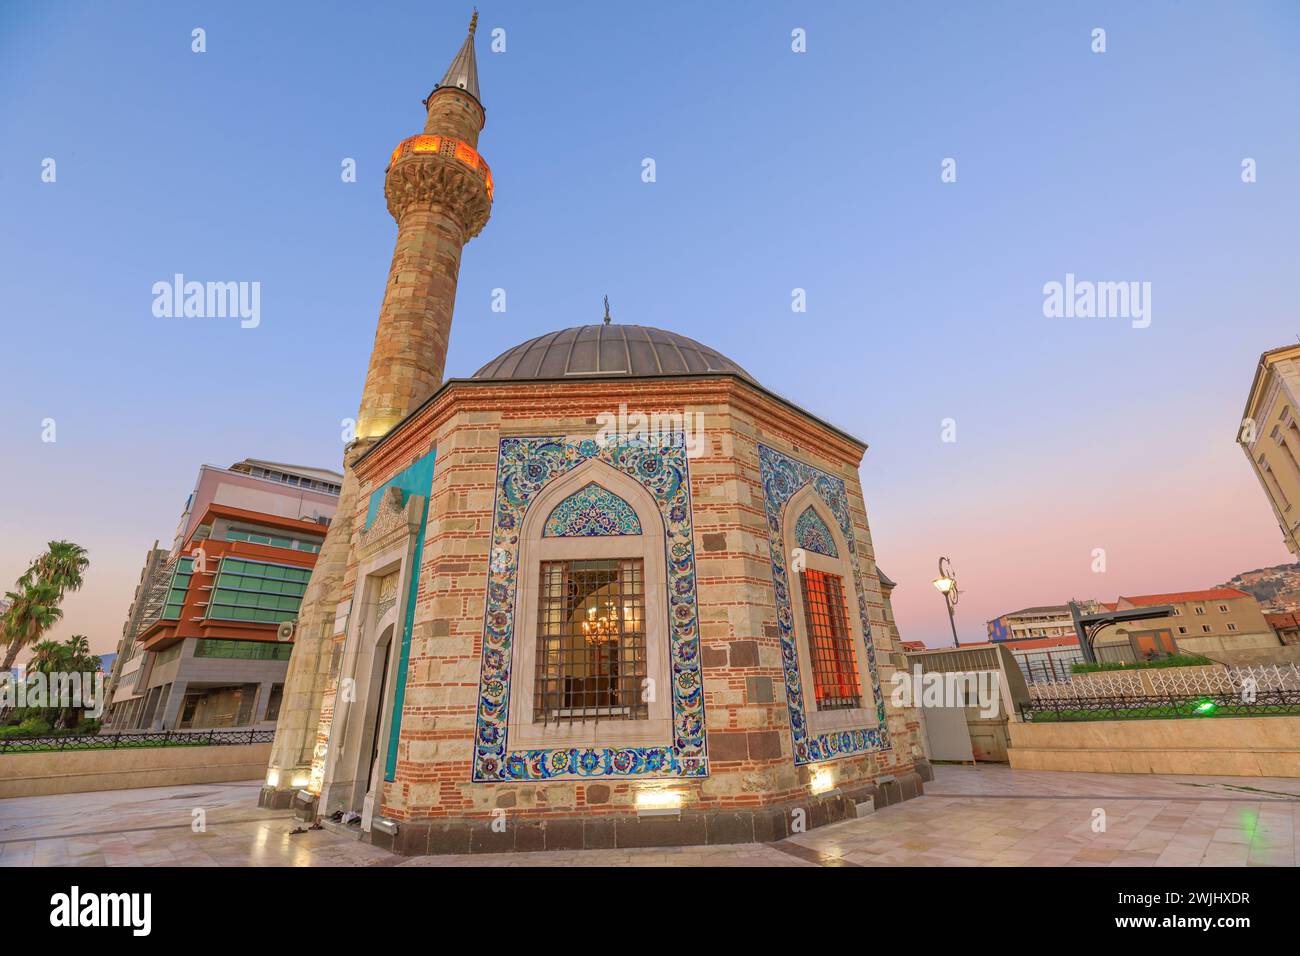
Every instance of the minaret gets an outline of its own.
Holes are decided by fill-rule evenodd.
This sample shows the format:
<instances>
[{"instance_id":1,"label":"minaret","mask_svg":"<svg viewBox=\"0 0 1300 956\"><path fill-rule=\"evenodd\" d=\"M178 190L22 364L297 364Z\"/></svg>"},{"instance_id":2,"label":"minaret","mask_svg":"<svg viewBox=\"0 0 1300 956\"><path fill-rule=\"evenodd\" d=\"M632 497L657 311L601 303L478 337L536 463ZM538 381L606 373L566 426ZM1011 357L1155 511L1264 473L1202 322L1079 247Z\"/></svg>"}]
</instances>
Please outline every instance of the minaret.
<instances>
[{"instance_id":1,"label":"minaret","mask_svg":"<svg viewBox=\"0 0 1300 956\"><path fill-rule=\"evenodd\" d=\"M491 172L476 150L486 117L480 101L474 46L477 12L473 13L467 37L442 80L424 101L427 117L423 134L410 137L397 147L386 175L385 193L389 210L398 223L398 234L358 418L357 435L363 439L380 437L436 390L442 380L463 245L480 232L489 218L492 199Z\"/></svg>"},{"instance_id":2,"label":"minaret","mask_svg":"<svg viewBox=\"0 0 1300 956\"><path fill-rule=\"evenodd\" d=\"M493 189L490 170L476 150L486 115L480 101L474 44L477 11L470 22L468 35L444 76L425 100L425 131L400 142L393 154L385 179L386 206L397 222L398 233L357 419L356 438L344 453L344 480L339 503L302 602L267 779L259 803L268 806L286 805L294 791L315 785L310 769L323 744L318 734L325 691L328 687L340 598L361 491L352 467L363 453L434 392L442 382L463 245L482 230L490 215Z\"/></svg>"}]
</instances>

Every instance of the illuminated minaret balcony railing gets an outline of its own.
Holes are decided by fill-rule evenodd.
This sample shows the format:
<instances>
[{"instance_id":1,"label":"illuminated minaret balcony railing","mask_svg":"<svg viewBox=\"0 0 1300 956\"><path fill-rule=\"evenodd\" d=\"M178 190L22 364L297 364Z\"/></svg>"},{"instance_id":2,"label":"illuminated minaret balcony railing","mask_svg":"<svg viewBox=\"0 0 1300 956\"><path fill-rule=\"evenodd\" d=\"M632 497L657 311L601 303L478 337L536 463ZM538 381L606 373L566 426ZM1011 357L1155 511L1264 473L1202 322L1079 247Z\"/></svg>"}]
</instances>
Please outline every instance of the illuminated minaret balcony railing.
<instances>
[{"instance_id":1,"label":"illuminated minaret balcony railing","mask_svg":"<svg viewBox=\"0 0 1300 956\"><path fill-rule=\"evenodd\" d=\"M394 151L390 160L389 169L396 165L406 155L437 154L455 159L472 171L479 173L485 182L489 198L493 196L493 181L491 171L487 163L475 149L466 143L444 136L425 134L419 134L410 137L399 144Z\"/></svg>"}]
</instances>

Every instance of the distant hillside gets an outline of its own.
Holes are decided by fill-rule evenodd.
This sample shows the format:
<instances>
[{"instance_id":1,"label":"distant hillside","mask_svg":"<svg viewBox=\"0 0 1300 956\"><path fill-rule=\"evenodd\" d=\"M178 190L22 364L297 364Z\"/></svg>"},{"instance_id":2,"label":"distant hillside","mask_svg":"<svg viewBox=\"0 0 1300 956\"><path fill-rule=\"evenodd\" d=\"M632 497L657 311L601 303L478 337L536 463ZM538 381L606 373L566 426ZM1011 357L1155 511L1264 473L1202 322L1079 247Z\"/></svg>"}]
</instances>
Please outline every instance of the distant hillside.
<instances>
[{"instance_id":1,"label":"distant hillside","mask_svg":"<svg viewBox=\"0 0 1300 956\"><path fill-rule=\"evenodd\" d=\"M1300 562L1259 569L1240 573L1221 586L1236 588L1251 594L1267 612L1300 612Z\"/></svg>"}]
</instances>

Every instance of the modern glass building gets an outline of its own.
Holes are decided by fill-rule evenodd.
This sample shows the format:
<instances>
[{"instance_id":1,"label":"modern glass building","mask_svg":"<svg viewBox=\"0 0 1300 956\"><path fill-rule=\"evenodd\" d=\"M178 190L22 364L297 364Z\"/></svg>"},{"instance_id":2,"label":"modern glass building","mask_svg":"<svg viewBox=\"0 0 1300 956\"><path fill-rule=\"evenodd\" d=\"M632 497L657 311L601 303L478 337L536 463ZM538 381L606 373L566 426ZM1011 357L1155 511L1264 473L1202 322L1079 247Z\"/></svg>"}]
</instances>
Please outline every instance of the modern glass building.
<instances>
[{"instance_id":1,"label":"modern glass building","mask_svg":"<svg viewBox=\"0 0 1300 956\"><path fill-rule=\"evenodd\" d=\"M171 550L144 575L119 652L123 661L116 669L107 722L112 729L171 730L273 726L278 714L299 607L336 504L341 477L336 473L249 459L226 469L204 466L186 503Z\"/></svg>"}]
</instances>

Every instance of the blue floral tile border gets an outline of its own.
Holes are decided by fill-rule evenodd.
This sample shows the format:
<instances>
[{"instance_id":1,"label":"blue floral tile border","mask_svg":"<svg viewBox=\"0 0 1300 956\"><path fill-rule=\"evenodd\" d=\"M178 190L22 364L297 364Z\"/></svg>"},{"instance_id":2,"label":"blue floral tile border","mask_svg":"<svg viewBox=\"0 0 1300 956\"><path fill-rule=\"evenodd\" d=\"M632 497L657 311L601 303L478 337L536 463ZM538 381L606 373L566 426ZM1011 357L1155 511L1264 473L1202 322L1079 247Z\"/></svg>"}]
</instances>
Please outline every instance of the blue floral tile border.
<instances>
[{"instance_id":1,"label":"blue floral tile border","mask_svg":"<svg viewBox=\"0 0 1300 956\"><path fill-rule=\"evenodd\" d=\"M798 765L889 749L890 743L885 721L885 708L878 677L874 646L845 485L843 481L760 443L759 447L760 477L763 489L787 701L792 734L794 761ZM786 558L787 554L782 529L785 504L809 483L837 521L847 543L876 709L877 726L813 735L808 730L794 631Z\"/></svg>"},{"instance_id":2,"label":"blue floral tile border","mask_svg":"<svg viewBox=\"0 0 1300 956\"><path fill-rule=\"evenodd\" d=\"M569 777L699 777L708 776L692 518L686 448L682 432L645 441L609 443L553 437L509 437L500 440L472 773L474 782L519 782ZM646 747L509 750L508 713L517 589L519 534L527 508L546 484L594 458L635 479L652 494L660 510L666 533L673 740L661 746Z\"/></svg>"}]
</instances>

